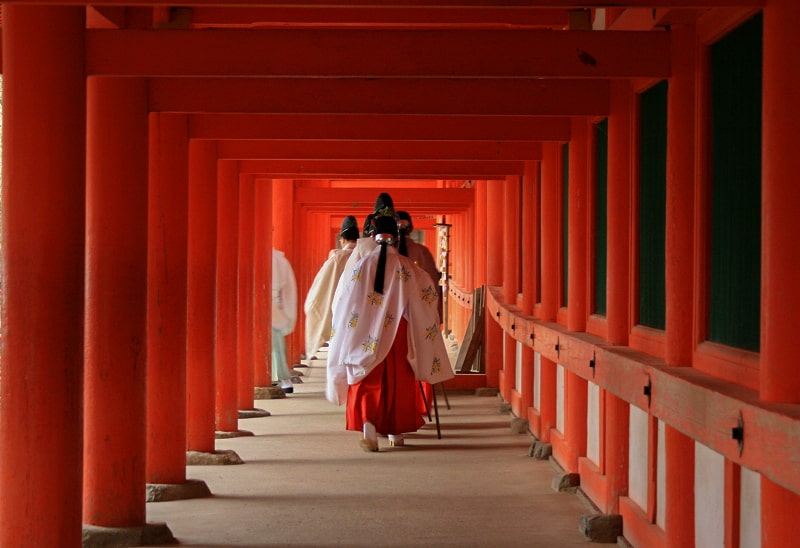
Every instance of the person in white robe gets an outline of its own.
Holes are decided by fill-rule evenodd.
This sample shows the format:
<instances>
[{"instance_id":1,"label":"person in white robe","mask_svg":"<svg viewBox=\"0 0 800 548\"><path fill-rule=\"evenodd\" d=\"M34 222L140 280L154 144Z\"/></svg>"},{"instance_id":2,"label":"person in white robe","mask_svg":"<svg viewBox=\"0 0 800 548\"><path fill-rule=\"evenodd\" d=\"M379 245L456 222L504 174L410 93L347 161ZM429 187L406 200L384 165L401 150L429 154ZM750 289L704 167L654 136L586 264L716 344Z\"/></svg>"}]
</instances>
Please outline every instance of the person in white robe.
<instances>
[{"instance_id":1,"label":"person in white robe","mask_svg":"<svg viewBox=\"0 0 800 548\"><path fill-rule=\"evenodd\" d=\"M271 357L272 383L279 383L284 392L293 393L292 373L289 369L285 341L285 337L293 332L296 324L298 309L298 301L296 279L291 265L283 252L273 248L272 253L272 346Z\"/></svg>"},{"instance_id":2,"label":"person in white robe","mask_svg":"<svg viewBox=\"0 0 800 548\"><path fill-rule=\"evenodd\" d=\"M359 234L357 222L354 216L346 216L342 223L339 239L340 248L331 250L327 258L316 275L307 294L304 304L305 322L305 353L307 359L314 359L317 352L330 338L332 318L332 303L337 285L346 263L356 245Z\"/></svg>"},{"instance_id":3,"label":"person in white robe","mask_svg":"<svg viewBox=\"0 0 800 548\"><path fill-rule=\"evenodd\" d=\"M438 312L441 323L442 313L442 288L439 282L441 275L437 267L436 261L431 252L427 247L412 240L410 236L414 229L412 220L410 214L405 211L397 211L399 238L399 242L398 249L401 255L405 255L411 259L429 275L437 288L439 297L438 306Z\"/></svg>"},{"instance_id":4,"label":"person in white robe","mask_svg":"<svg viewBox=\"0 0 800 548\"><path fill-rule=\"evenodd\" d=\"M332 336L329 344L326 398L336 405L347 404L346 429L362 431L361 445L367 451L378 451L377 433L389 435L390 445L403 445L403 433L416 430L424 423L418 410L418 380L434 384L453 378L454 374L440 330L437 309L438 294L430 276L406 257L400 255L394 245L397 240L397 226L394 216L377 217L376 238L381 245L357 263L351 275L340 279L339 301L334 308ZM364 384L367 388L360 391L359 384ZM384 402L392 402L388 409Z\"/></svg>"}]
</instances>

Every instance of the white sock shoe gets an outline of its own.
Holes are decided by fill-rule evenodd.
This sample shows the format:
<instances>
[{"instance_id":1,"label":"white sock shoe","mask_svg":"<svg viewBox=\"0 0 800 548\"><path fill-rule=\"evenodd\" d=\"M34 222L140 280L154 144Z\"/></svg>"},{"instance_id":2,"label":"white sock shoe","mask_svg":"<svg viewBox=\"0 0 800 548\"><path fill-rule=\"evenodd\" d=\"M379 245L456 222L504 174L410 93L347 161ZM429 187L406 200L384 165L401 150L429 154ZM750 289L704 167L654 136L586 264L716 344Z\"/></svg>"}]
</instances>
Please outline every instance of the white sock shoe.
<instances>
[{"instance_id":1,"label":"white sock shoe","mask_svg":"<svg viewBox=\"0 0 800 548\"><path fill-rule=\"evenodd\" d=\"M374 424L366 421L363 425L363 436L360 443L363 450L370 452L377 452L378 448L377 433Z\"/></svg>"},{"instance_id":2,"label":"white sock shoe","mask_svg":"<svg viewBox=\"0 0 800 548\"><path fill-rule=\"evenodd\" d=\"M404 436L401 434L395 435L391 435L391 433L388 437L390 446L403 446L404 444Z\"/></svg>"}]
</instances>

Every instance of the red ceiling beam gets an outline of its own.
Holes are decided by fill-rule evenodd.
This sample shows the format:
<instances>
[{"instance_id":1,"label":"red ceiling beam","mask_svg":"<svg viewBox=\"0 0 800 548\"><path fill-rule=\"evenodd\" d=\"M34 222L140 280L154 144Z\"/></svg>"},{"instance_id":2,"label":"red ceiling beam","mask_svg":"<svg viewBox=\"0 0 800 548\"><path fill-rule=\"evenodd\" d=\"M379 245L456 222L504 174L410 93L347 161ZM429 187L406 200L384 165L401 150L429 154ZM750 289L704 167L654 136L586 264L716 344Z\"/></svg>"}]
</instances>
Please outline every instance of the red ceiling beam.
<instances>
[{"instance_id":1,"label":"red ceiling beam","mask_svg":"<svg viewBox=\"0 0 800 548\"><path fill-rule=\"evenodd\" d=\"M426 209L442 210L444 205L455 210L469 208L474 202L474 189L410 188L396 188L386 187L399 209L412 209L416 212ZM370 211L374 208L375 199L379 191L374 188L311 188L300 186L296 190L294 196L295 203L302 206L308 205L338 208L365 208Z\"/></svg>"},{"instance_id":2,"label":"red ceiling beam","mask_svg":"<svg viewBox=\"0 0 800 548\"><path fill-rule=\"evenodd\" d=\"M569 22L568 10L522 7L512 7L469 9L446 7L360 7L342 5L338 6L317 7L287 6L238 8L197 7L191 9L191 28L276 28L339 26L357 26L361 28L447 28L453 27L484 28L543 28L566 27Z\"/></svg>"},{"instance_id":3,"label":"red ceiling beam","mask_svg":"<svg viewBox=\"0 0 800 548\"><path fill-rule=\"evenodd\" d=\"M522 175L524 170L524 162L508 161L388 161L358 160L243 160L239 162L240 172L263 175L271 178L324 179L344 177L357 178L450 179L493 179L502 178L508 175Z\"/></svg>"},{"instance_id":4,"label":"red ceiling beam","mask_svg":"<svg viewBox=\"0 0 800 548\"><path fill-rule=\"evenodd\" d=\"M195 114L190 117L189 134L191 138L206 139L319 139L334 140L340 139L357 140L474 140L569 141L571 126L570 118L551 116L507 116L418 115L360 114Z\"/></svg>"},{"instance_id":5,"label":"red ceiling beam","mask_svg":"<svg viewBox=\"0 0 800 548\"><path fill-rule=\"evenodd\" d=\"M274 79L240 78L157 78L151 80L149 105L152 112L219 113L257 113L380 114L550 115L559 116L604 115L608 113L610 89L608 80L586 80L470 79L302 79L296 78Z\"/></svg>"},{"instance_id":6,"label":"red ceiling beam","mask_svg":"<svg viewBox=\"0 0 800 548\"><path fill-rule=\"evenodd\" d=\"M182 6L211 6L215 7L296 6L304 7L325 6L402 7L456 7L475 8L528 7L579 9L584 8L669 7L688 8L741 7L746 6L759 7L764 5L765 0L543 0L349 0L345 3L341 0L189 0L181 3ZM36 0L36 4L53 5L85 5L162 6L175 6L175 0L99 0L88 2L84 0ZM9 4L31 4L31 0L3 0Z\"/></svg>"},{"instance_id":7,"label":"red ceiling beam","mask_svg":"<svg viewBox=\"0 0 800 548\"><path fill-rule=\"evenodd\" d=\"M140 76L218 76L414 78L418 77L467 78L603 78L666 77L670 75L670 33L662 31L619 31L457 30L272 29L264 30L103 30L88 30L86 40L86 70L89 75Z\"/></svg>"},{"instance_id":8,"label":"red ceiling beam","mask_svg":"<svg viewBox=\"0 0 800 548\"><path fill-rule=\"evenodd\" d=\"M217 143L218 159L270 159L357 160L361 159L378 160L462 160L471 161L486 160L525 161L540 160L542 156L541 142L514 141L508 142L486 141L330 141L224 140Z\"/></svg>"}]
</instances>

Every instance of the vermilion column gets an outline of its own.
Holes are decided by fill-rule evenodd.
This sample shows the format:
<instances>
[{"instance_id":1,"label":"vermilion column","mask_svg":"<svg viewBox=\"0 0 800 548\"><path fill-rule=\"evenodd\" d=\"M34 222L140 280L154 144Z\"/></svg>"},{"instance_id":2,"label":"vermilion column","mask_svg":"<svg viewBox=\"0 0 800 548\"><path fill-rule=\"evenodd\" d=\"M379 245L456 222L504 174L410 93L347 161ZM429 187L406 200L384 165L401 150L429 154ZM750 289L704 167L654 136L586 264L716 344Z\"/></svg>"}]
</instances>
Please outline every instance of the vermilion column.
<instances>
[{"instance_id":1,"label":"vermilion column","mask_svg":"<svg viewBox=\"0 0 800 548\"><path fill-rule=\"evenodd\" d=\"M520 220L522 256L522 293L521 310L522 314L532 316L536 300L536 293L538 273L536 267L536 259L539 254L538 198L540 162L526 162L524 176L522 182L522 211ZM533 367L534 355L532 347L523 344L522 349L522 360L520 405L519 416L526 416L533 403Z\"/></svg>"},{"instance_id":2,"label":"vermilion column","mask_svg":"<svg viewBox=\"0 0 800 548\"><path fill-rule=\"evenodd\" d=\"M186 300L188 205L188 139L186 115L153 113L150 117L150 128L148 232L147 367L147 444L146 479L148 483L178 484L186 482Z\"/></svg>"},{"instance_id":3,"label":"vermilion column","mask_svg":"<svg viewBox=\"0 0 800 548\"><path fill-rule=\"evenodd\" d=\"M273 184L273 224L274 230L272 238L272 244L274 248L284 252L295 273L295 277L298 278L298 261L293 252L294 237L299 233L294 225L294 181L290 179L274 179ZM298 343L298 336L300 330L296 327L293 333L285 338L288 364L291 372L293 365L299 361L300 349L304 347L304 343ZM298 293L298 308L302 305L302 300ZM298 310L298 322L300 318Z\"/></svg>"},{"instance_id":4,"label":"vermilion column","mask_svg":"<svg viewBox=\"0 0 800 548\"><path fill-rule=\"evenodd\" d=\"M631 209L630 190L632 184L631 161L630 113L632 106L632 94L628 80L612 80L610 114L608 118L607 229L607 335L609 344L627 345L630 326L629 309L629 281L630 259L629 255L630 213Z\"/></svg>"},{"instance_id":5,"label":"vermilion column","mask_svg":"<svg viewBox=\"0 0 800 548\"><path fill-rule=\"evenodd\" d=\"M254 199L255 208L254 213L254 299L253 303L254 325L254 347L253 351L254 369L254 386L265 387L271 385L271 314L272 212L272 181L265 179L257 179L255 184Z\"/></svg>"},{"instance_id":6,"label":"vermilion column","mask_svg":"<svg viewBox=\"0 0 800 548\"><path fill-rule=\"evenodd\" d=\"M500 181L489 181L487 185L487 222L485 226L477 229L487 232L486 249L486 280L487 288L501 286L503 282L503 243L496 240L504 236L504 183ZM503 363L503 332L495 318L491 317L487 313L484 345L484 351L485 367L488 386L499 387L499 371Z\"/></svg>"},{"instance_id":7,"label":"vermilion column","mask_svg":"<svg viewBox=\"0 0 800 548\"><path fill-rule=\"evenodd\" d=\"M3 12L2 52L3 56L2 315L2 379L0 393L0 546L81 546L81 490L83 334L85 152L84 7L57 8L4 5Z\"/></svg>"},{"instance_id":8,"label":"vermilion column","mask_svg":"<svg viewBox=\"0 0 800 548\"><path fill-rule=\"evenodd\" d=\"M572 124L572 139L570 143L569 166L569 270L568 275L569 299L567 321L567 328L572 332L584 331L586 326L587 294L587 256L588 236L587 232L588 214L587 205L588 165L588 123L585 119L576 117ZM586 454L587 420L587 381L574 373L565 371L565 429L564 436L568 449L567 462L561 463L568 472L577 472L578 468L577 458Z\"/></svg>"},{"instance_id":9,"label":"vermilion column","mask_svg":"<svg viewBox=\"0 0 800 548\"><path fill-rule=\"evenodd\" d=\"M146 396L146 358L148 139L147 88L144 79L90 78L88 82L87 211L85 407L84 523L108 527L141 526L145 521Z\"/></svg>"},{"instance_id":10,"label":"vermilion column","mask_svg":"<svg viewBox=\"0 0 800 548\"><path fill-rule=\"evenodd\" d=\"M666 255L665 286L666 290L665 339L665 363L672 366L690 366L694 344L692 328L693 293L694 277L688 274L693 272L694 238L694 214L695 140L696 63L697 47L694 27L674 26L671 55L673 72L669 82L667 108L667 130ZM669 521L666 533L671 545L682 545L694 539L694 505L685 498L694 488L694 458L687 458L687 453L693 455L694 441L667 424L666 462L668 482L666 504L666 511Z\"/></svg>"},{"instance_id":11,"label":"vermilion column","mask_svg":"<svg viewBox=\"0 0 800 548\"><path fill-rule=\"evenodd\" d=\"M487 214L487 181L483 180L479 180L475 182L475 216L474 231L475 235L474 270L474 276L475 288L487 283L487 227L488 223Z\"/></svg>"},{"instance_id":12,"label":"vermilion column","mask_svg":"<svg viewBox=\"0 0 800 548\"><path fill-rule=\"evenodd\" d=\"M615 80L611 82L612 89L610 111L608 119L608 147L607 264L607 336L609 344L626 345L628 341L629 323L629 280L630 189L632 181L630 166L630 125L631 93L629 81ZM603 511L609 514L619 514L619 496L627 494L628 478L629 403L605 391L605 470L608 488L607 506Z\"/></svg>"},{"instance_id":13,"label":"vermilion column","mask_svg":"<svg viewBox=\"0 0 800 548\"><path fill-rule=\"evenodd\" d=\"M760 381L760 398L766 401L800 403L800 373L797 369L794 348L797 335L796 320L800 304L800 288L796 282L800 264L800 252L796 244L795 226L800 199L800 189L796 183L796 176L800 169L800 161L796 149L798 123L800 119L800 106L793 100L800 85L800 74L788 68L800 48L795 22L800 14L800 5L790 0L770 0L764 10L763 46L762 191L762 303ZM800 509L800 496L766 479L762 479L762 546L769 548L785 545L796 538L796 525L793 517Z\"/></svg>"},{"instance_id":14,"label":"vermilion column","mask_svg":"<svg viewBox=\"0 0 800 548\"><path fill-rule=\"evenodd\" d=\"M237 372L238 355L237 322L237 294L238 280L237 267L238 245L238 203L239 184L238 161L223 160L218 162L217 219L217 241L221 243L217 247L216 324L215 370L216 388L216 429L225 432L238 432Z\"/></svg>"},{"instance_id":15,"label":"vermilion column","mask_svg":"<svg viewBox=\"0 0 800 548\"><path fill-rule=\"evenodd\" d=\"M521 206L520 201L520 181L518 176L508 176L503 186L504 205L503 230L504 234L502 246L503 256L503 297L506 304L516 306L517 296L519 292L519 246L521 225L519 219ZM516 376L516 341L511 335L503 333L504 354L501 389L505 400L511 402L515 401L514 397ZM521 411L518 404L515 411L519 417Z\"/></svg>"},{"instance_id":16,"label":"vermilion column","mask_svg":"<svg viewBox=\"0 0 800 548\"><path fill-rule=\"evenodd\" d=\"M561 178L561 143L543 143L543 160L541 166L542 233L541 244L542 278L541 287L541 320L546 321L555 321L558 305L559 249L559 222ZM556 364L542 355L541 360L540 383L540 432L537 433L542 441L549 442L551 429L556 426Z\"/></svg>"},{"instance_id":17,"label":"vermilion column","mask_svg":"<svg viewBox=\"0 0 800 548\"><path fill-rule=\"evenodd\" d=\"M215 451L215 369L214 365L216 252L217 218L216 206L217 192L217 149L215 141L202 140L191 140L189 144L188 231L187 306L187 450L210 453Z\"/></svg>"},{"instance_id":18,"label":"vermilion column","mask_svg":"<svg viewBox=\"0 0 800 548\"><path fill-rule=\"evenodd\" d=\"M241 174L239 180L239 227L238 258L239 266L238 271L239 277L238 300L238 384L237 388L239 409L254 409L254 378L253 347L254 307L253 302L254 292L253 288L254 278L254 252L255 176L251 174Z\"/></svg>"}]
</instances>

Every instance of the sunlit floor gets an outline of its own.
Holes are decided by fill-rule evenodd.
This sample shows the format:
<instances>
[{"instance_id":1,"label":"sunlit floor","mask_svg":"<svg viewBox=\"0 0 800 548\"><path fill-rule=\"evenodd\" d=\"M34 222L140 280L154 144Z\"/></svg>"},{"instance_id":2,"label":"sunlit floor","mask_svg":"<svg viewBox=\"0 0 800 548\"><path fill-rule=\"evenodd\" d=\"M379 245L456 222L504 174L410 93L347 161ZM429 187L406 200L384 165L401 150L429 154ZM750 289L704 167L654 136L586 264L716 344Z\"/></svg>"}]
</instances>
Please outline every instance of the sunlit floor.
<instances>
[{"instance_id":1,"label":"sunlit floor","mask_svg":"<svg viewBox=\"0 0 800 548\"><path fill-rule=\"evenodd\" d=\"M181 545L201 547L328 546L492 546L558 547L606 545L588 542L579 531L579 517L589 511L576 495L552 491L551 482L556 472L550 463L526 456L532 440L527 434L511 434L511 415L500 413L498 398L449 392L449 410L440 393L438 399L442 439L438 439L434 421L426 424L419 432L408 436L404 447L390 447L385 437L378 453L366 453L359 447L359 434L344 430L344 410L324 400L325 361L314 360L303 371L302 384L295 384L295 393L281 399L256 401L256 407L269 411L272 416L239 420L239 427L255 436L217 440L217 450L234 450L246 464L188 467L187 478L205 481L214 496L201 499L148 503L148 522L165 522Z\"/></svg>"}]
</instances>

